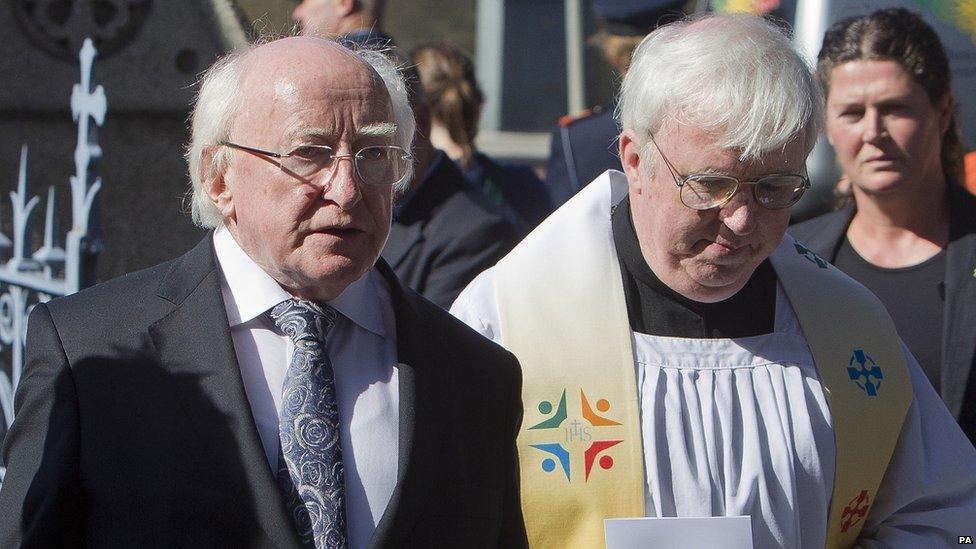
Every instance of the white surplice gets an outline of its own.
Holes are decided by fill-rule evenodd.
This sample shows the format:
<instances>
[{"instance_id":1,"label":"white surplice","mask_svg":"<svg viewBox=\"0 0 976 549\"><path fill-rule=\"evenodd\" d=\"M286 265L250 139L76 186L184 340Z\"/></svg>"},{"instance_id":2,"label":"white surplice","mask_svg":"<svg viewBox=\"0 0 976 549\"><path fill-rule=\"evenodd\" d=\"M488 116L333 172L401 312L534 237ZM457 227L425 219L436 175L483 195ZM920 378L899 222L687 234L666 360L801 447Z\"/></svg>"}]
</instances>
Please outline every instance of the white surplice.
<instances>
[{"instance_id":1,"label":"white surplice","mask_svg":"<svg viewBox=\"0 0 976 549\"><path fill-rule=\"evenodd\" d=\"M645 475L645 511L648 516L694 517L750 515L757 549L788 547L823 547L833 482L835 453L830 411L814 362L793 310L782 289L778 288L774 333L739 339L692 339L632 334L640 406ZM906 417L895 452L859 540L859 547L942 547L973 530L976 520L976 451L962 433L905 347L915 398ZM495 299L494 271L488 270L473 281L456 300L450 312L487 337L504 346ZM566 303L567 314L584 314Z\"/></svg>"}]
</instances>

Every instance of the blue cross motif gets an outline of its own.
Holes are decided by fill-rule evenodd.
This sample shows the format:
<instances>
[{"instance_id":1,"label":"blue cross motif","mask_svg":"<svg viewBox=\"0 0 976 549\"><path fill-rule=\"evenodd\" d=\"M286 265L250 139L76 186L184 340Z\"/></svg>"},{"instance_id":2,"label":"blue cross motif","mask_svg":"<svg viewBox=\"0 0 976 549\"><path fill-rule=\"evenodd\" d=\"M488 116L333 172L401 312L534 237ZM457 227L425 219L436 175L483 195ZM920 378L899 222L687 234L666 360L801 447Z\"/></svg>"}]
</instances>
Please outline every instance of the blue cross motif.
<instances>
[{"instance_id":1,"label":"blue cross motif","mask_svg":"<svg viewBox=\"0 0 976 549\"><path fill-rule=\"evenodd\" d=\"M849 362L848 371L851 380L860 388L866 392L869 397L877 396L883 376L881 369L870 356L866 355L862 349L855 349Z\"/></svg>"},{"instance_id":2,"label":"blue cross motif","mask_svg":"<svg viewBox=\"0 0 976 549\"><path fill-rule=\"evenodd\" d=\"M829 264L827 262L812 251L799 243L793 242L797 253L803 256L808 260L816 264L819 268L824 269L828 268Z\"/></svg>"}]
</instances>

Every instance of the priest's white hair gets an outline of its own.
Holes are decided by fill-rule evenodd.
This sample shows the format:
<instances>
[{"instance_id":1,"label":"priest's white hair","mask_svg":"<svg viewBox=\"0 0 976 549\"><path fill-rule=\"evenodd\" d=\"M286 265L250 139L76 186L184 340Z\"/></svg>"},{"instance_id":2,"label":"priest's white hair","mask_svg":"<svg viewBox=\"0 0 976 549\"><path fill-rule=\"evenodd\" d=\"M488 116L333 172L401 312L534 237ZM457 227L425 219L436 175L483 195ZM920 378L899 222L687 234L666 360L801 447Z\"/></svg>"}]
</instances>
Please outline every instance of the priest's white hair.
<instances>
[{"instance_id":1,"label":"priest's white hair","mask_svg":"<svg viewBox=\"0 0 976 549\"><path fill-rule=\"evenodd\" d=\"M206 228L218 227L222 222L222 216L214 205L201 180L200 170L205 149L227 139L235 117L243 101L242 78L247 57L255 49L269 41L257 41L246 48L229 53L213 64L200 78L200 88L191 117L191 138L186 155L191 183L191 213L194 224ZM346 44L337 43L366 65L370 67L380 76L390 97L395 127L394 143L410 152L414 135L415 121L408 97L408 89L403 76L394 61L384 51L366 48L356 48ZM219 147L212 156L213 169L221 171L226 168L228 153L225 147ZM403 180L405 186L412 178L411 172ZM414 169L410 162L407 170Z\"/></svg>"},{"instance_id":2,"label":"priest's white hair","mask_svg":"<svg viewBox=\"0 0 976 549\"><path fill-rule=\"evenodd\" d=\"M795 139L802 139L808 153L813 147L823 121L823 96L809 64L800 57L783 30L762 18L750 15L711 14L703 17L690 18L661 27L647 36L635 50L630 68L624 78L616 113L623 129L634 130L643 158L651 158L646 152L650 137L670 121L692 126L714 133L720 147L741 150L741 160L754 159Z\"/></svg>"}]
</instances>

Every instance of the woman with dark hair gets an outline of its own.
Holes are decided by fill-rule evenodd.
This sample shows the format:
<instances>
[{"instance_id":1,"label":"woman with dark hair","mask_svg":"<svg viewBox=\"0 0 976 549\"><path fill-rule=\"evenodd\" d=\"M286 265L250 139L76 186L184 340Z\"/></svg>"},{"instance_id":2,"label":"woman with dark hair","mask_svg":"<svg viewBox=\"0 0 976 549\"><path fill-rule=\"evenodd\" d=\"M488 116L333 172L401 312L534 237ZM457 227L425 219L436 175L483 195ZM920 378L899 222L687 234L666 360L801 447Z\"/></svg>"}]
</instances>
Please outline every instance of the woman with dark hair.
<instances>
[{"instance_id":1,"label":"woman with dark hair","mask_svg":"<svg viewBox=\"0 0 976 549\"><path fill-rule=\"evenodd\" d=\"M962 149L956 124L947 55L935 31L915 13L895 7L838 22L827 31L818 60L818 73L826 95L826 132L849 184L849 195L842 209L795 226L791 231L796 238L873 291L887 306L903 339L970 439L976 443L976 374L973 367L976 350L976 199L962 188Z\"/></svg>"},{"instance_id":2,"label":"woman with dark hair","mask_svg":"<svg viewBox=\"0 0 976 549\"><path fill-rule=\"evenodd\" d=\"M543 183L528 166L504 165L477 151L475 143L483 97L474 76L474 69L470 59L456 47L441 43L428 43L419 46L412 51L410 56L420 75L420 81L431 110L431 141L460 166L469 182L502 208L516 227L526 233L533 228L553 210L552 202Z\"/></svg>"}]
</instances>

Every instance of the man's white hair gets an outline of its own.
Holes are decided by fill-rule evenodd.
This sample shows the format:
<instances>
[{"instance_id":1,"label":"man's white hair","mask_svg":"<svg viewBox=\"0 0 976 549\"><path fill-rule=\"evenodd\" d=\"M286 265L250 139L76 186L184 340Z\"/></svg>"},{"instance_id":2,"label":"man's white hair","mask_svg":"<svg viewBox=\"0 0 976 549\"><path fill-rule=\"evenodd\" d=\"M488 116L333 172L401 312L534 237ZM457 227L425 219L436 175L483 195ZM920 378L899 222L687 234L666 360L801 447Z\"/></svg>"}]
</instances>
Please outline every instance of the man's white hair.
<instances>
[{"instance_id":1,"label":"man's white hair","mask_svg":"<svg viewBox=\"0 0 976 549\"><path fill-rule=\"evenodd\" d=\"M206 228L218 227L222 222L222 215L213 203L201 179L200 171L204 150L228 139L230 130L243 101L242 78L247 57L254 49L267 42L258 42L222 57L203 74L200 81L200 87L191 118L191 138L186 155L192 187L191 211L193 222L197 225ZM415 120L409 102L407 87L397 65L383 51L368 49L353 49L344 44L338 44L376 72L382 80L390 97L395 127L394 143L410 152L414 136ZM220 172L226 169L228 154L226 147L219 147L212 156L212 168ZM412 180L412 174L408 173L401 186ZM408 170L412 170L412 162L408 162Z\"/></svg>"},{"instance_id":2,"label":"man's white hair","mask_svg":"<svg viewBox=\"0 0 976 549\"><path fill-rule=\"evenodd\" d=\"M630 68L623 81L616 113L623 129L633 130L643 158L647 158L648 138L670 122L693 126L715 134L719 147L741 150L741 160L755 159L767 152L783 147L792 139L802 139L807 152L813 148L822 123L823 107L822 93L809 65L800 56L782 30L764 19L749 15L711 14L666 25L648 35L635 50Z\"/></svg>"}]
</instances>

